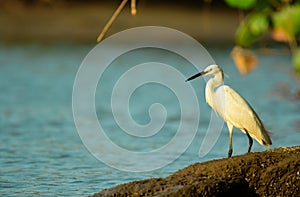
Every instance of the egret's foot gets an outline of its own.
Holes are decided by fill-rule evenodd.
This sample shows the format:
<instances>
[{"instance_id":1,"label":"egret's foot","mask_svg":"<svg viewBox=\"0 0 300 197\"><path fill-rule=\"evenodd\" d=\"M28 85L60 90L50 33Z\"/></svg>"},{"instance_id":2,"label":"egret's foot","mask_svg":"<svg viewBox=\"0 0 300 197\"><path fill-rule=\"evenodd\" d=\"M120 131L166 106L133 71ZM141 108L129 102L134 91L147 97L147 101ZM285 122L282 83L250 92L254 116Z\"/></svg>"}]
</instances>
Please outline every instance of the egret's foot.
<instances>
[{"instance_id":1,"label":"egret's foot","mask_svg":"<svg viewBox=\"0 0 300 197\"><path fill-rule=\"evenodd\" d=\"M228 153L228 157L229 159L232 155L233 150L231 149L229 149Z\"/></svg>"},{"instance_id":2,"label":"egret's foot","mask_svg":"<svg viewBox=\"0 0 300 197\"><path fill-rule=\"evenodd\" d=\"M249 146L248 149L247 153L250 153L251 151L251 146Z\"/></svg>"}]
</instances>

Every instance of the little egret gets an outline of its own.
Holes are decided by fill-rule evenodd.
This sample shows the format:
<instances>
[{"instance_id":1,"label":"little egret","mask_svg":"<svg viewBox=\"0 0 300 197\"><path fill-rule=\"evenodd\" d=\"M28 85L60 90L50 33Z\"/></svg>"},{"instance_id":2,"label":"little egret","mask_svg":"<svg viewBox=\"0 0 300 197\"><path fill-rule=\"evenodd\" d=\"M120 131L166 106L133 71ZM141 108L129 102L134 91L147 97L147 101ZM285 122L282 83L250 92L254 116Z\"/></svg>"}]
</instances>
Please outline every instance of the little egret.
<instances>
[{"instance_id":1,"label":"little egret","mask_svg":"<svg viewBox=\"0 0 300 197\"><path fill-rule=\"evenodd\" d=\"M208 80L206 85L205 92L206 102L223 118L227 125L229 132L230 141L229 146L228 157L231 157L233 149L232 146L232 132L234 127L238 128L246 134L249 140L248 152L250 153L253 141L252 137L257 140L261 144L267 146L272 144L269 133L264 127L260 119L256 113L246 100L230 87L226 85L222 85L224 76L223 71L218 65L210 65L203 71L191 77L186 80L187 81L194 79L200 76L204 76L213 75L214 77Z\"/></svg>"}]
</instances>

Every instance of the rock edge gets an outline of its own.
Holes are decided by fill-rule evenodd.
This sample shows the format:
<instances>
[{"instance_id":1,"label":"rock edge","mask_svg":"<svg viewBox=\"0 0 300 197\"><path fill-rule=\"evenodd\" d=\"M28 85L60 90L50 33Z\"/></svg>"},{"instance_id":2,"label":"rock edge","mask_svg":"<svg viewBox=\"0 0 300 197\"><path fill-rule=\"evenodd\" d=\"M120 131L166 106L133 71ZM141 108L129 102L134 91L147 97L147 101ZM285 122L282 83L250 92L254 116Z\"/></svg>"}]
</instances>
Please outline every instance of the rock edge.
<instances>
[{"instance_id":1,"label":"rock edge","mask_svg":"<svg viewBox=\"0 0 300 197\"><path fill-rule=\"evenodd\" d=\"M105 189L91 196L95 197L104 196L108 197L113 196L298 196L300 192L300 146L296 147L285 147L269 150L262 152L250 153L243 155L222 159L209 161L201 163L197 163L180 170L165 178L154 178L122 184L109 189Z\"/></svg>"}]
</instances>

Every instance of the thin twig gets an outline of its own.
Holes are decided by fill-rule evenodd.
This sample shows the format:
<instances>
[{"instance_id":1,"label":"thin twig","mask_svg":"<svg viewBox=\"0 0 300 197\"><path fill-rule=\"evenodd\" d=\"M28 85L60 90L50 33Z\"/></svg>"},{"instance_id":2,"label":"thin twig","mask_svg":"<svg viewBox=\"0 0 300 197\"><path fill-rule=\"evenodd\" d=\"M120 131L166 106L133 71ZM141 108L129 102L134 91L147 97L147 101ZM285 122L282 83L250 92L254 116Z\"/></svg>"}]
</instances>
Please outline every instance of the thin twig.
<instances>
[{"instance_id":1,"label":"thin twig","mask_svg":"<svg viewBox=\"0 0 300 197\"><path fill-rule=\"evenodd\" d=\"M243 10L239 9L238 10L238 19L240 24L245 18L245 14Z\"/></svg>"},{"instance_id":2,"label":"thin twig","mask_svg":"<svg viewBox=\"0 0 300 197\"><path fill-rule=\"evenodd\" d=\"M97 42L100 42L103 38L106 33L112 24L120 13L126 4L128 0L123 0L119 6L115 11L112 16L109 20L104 27L102 31L98 37L97 40Z\"/></svg>"},{"instance_id":3,"label":"thin twig","mask_svg":"<svg viewBox=\"0 0 300 197\"><path fill-rule=\"evenodd\" d=\"M137 11L136 8L136 0L131 0L131 13L134 17L135 16Z\"/></svg>"},{"instance_id":4,"label":"thin twig","mask_svg":"<svg viewBox=\"0 0 300 197\"><path fill-rule=\"evenodd\" d=\"M291 50L292 55L295 55L297 51L298 47L297 42L295 37L294 37L289 41L289 45Z\"/></svg>"}]
</instances>

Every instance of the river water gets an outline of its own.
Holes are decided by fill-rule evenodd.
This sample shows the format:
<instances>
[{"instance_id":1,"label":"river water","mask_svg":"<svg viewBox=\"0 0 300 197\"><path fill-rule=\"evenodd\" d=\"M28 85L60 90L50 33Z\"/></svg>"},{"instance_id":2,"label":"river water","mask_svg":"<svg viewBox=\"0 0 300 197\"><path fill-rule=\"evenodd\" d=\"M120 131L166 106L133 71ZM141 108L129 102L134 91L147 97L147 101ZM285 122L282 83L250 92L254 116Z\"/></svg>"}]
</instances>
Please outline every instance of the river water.
<instances>
[{"instance_id":1,"label":"river water","mask_svg":"<svg viewBox=\"0 0 300 197\"><path fill-rule=\"evenodd\" d=\"M92 45L68 44L27 44L17 45L1 44L0 49L0 130L1 134L0 155L0 196L18 196L85 196L115 185L126 182L153 177L165 177L178 170L196 162L227 157L228 145L228 133L226 125L212 149L203 157L198 156L199 148L204 137L211 114L211 109L205 104L204 91L205 81L201 79L191 82L196 89L201 111L199 130L188 148L177 160L162 168L147 172L128 172L115 169L96 159L86 148L82 142L74 123L72 111L72 95L73 85L77 71L84 58L93 47ZM211 47L207 49L213 58L223 69L230 78L225 78L225 83L230 85L244 96L259 114L267 129L271 131L273 145L269 148L261 146L256 141L253 145L252 151L263 151L270 148L299 145L300 137L300 103L296 96L300 88L300 81L292 72L290 56L284 53L278 53L270 55L259 55L259 68L245 77L240 76L229 56L231 47ZM130 101L129 105L132 116L139 124L147 124L149 120L148 109L152 102L159 102L163 104L168 112L168 118L159 135L155 138L146 142L137 140L122 134L110 114L102 118L102 114L110 110L108 100L100 101L101 97L96 93L96 111L108 133L110 139L126 149L147 151L163 145L171 139L180 123L180 109L175 94L156 83L151 86L138 89ZM246 136L236 129L233 135L234 155L243 154L247 151L248 140ZM107 75L108 79L116 73L124 72L121 67L113 67ZM110 85L100 87L99 91L110 92ZM163 159L166 155L157 155L155 162ZM193 74L190 69L184 70L186 76ZM117 162L119 155L111 155ZM121 107L123 102L119 100Z\"/></svg>"}]
</instances>

